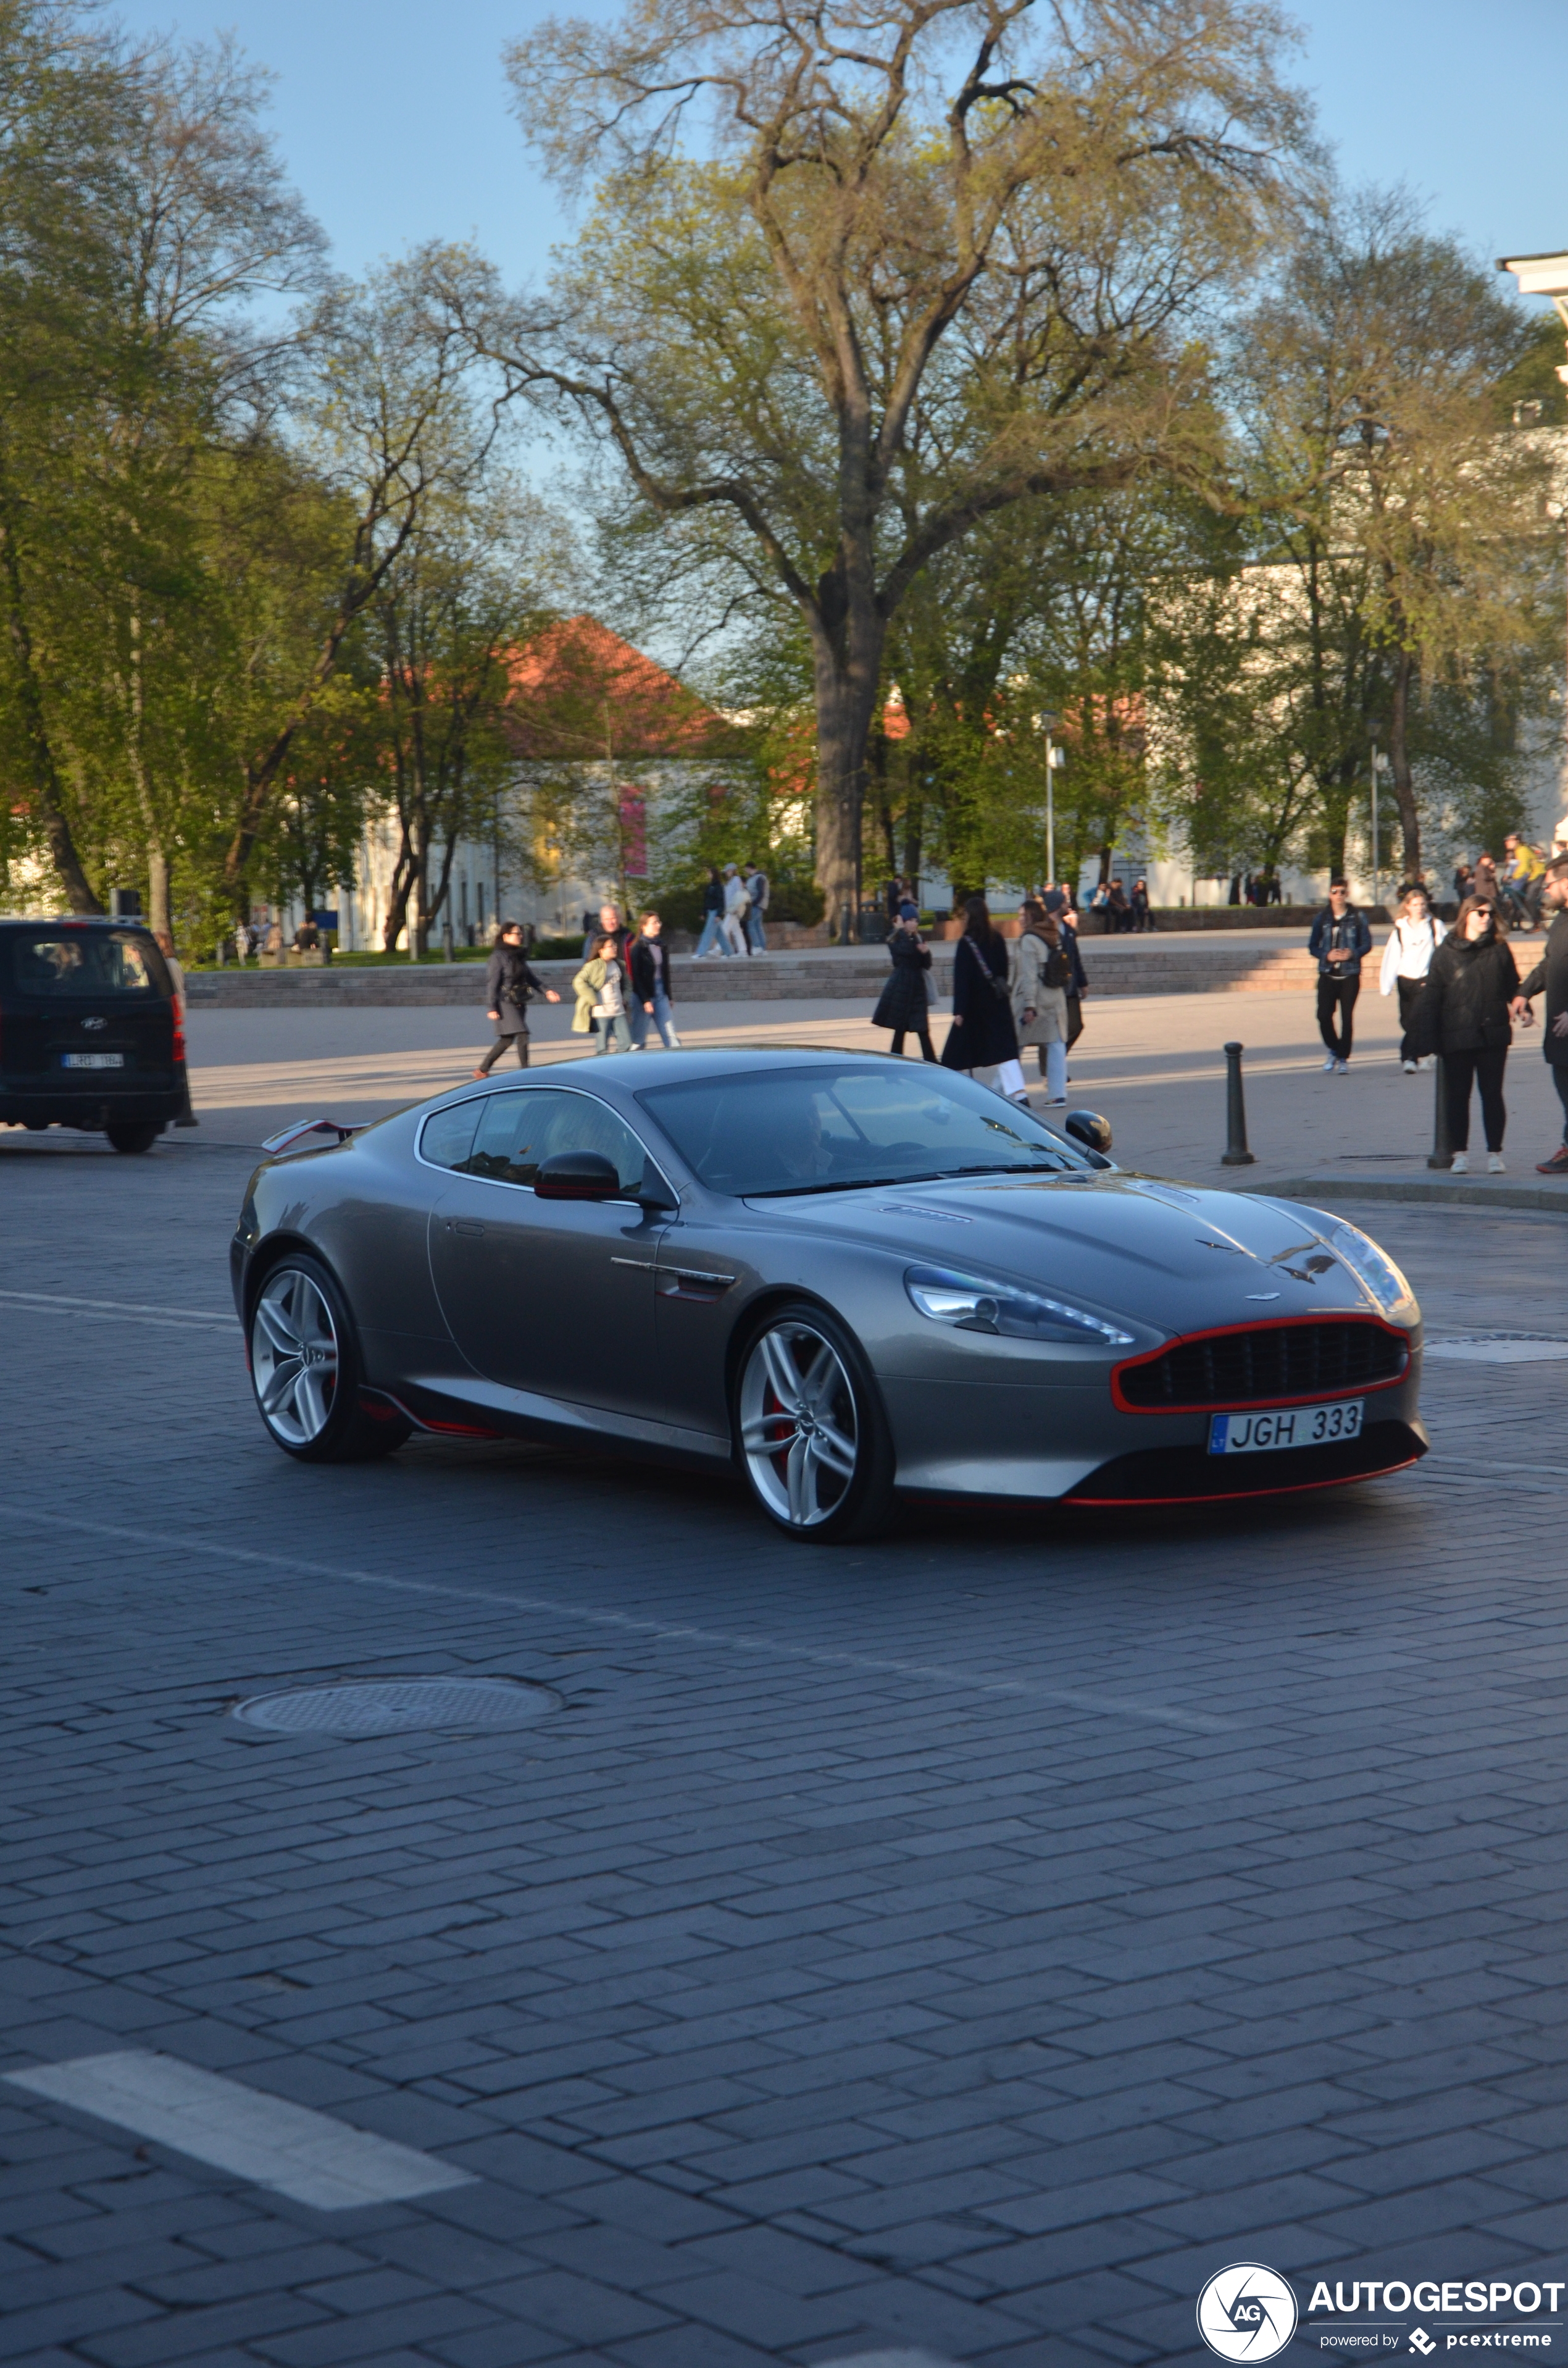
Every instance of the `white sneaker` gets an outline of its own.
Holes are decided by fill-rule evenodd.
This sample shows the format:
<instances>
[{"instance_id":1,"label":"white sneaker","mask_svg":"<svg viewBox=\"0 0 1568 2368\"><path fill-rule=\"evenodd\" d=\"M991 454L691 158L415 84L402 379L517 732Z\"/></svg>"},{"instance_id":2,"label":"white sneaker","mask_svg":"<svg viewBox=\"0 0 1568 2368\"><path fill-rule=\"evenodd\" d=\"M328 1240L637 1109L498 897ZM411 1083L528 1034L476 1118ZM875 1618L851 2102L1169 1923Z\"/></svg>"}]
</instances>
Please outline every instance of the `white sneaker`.
<instances>
[{"instance_id":1,"label":"white sneaker","mask_svg":"<svg viewBox=\"0 0 1568 2368\"><path fill-rule=\"evenodd\" d=\"M1343 1076L1348 1073L1348 1062L1343 1059L1335 1062L1333 1065L1337 1075Z\"/></svg>"},{"instance_id":2,"label":"white sneaker","mask_svg":"<svg viewBox=\"0 0 1568 2368\"><path fill-rule=\"evenodd\" d=\"M1333 1074L1337 1064L1335 1056L1329 1054L1324 1059L1322 1065L1324 1073Z\"/></svg>"},{"instance_id":3,"label":"white sneaker","mask_svg":"<svg viewBox=\"0 0 1568 2368\"><path fill-rule=\"evenodd\" d=\"M1506 1173L1505 1159L1500 1152L1489 1152L1487 1159L1488 1173L1498 1174Z\"/></svg>"},{"instance_id":4,"label":"white sneaker","mask_svg":"<svg viewBox=\"0 0 1568 2368\"><path fill-rule=\"evenodd\" d=\"M1454 1154L1451 1158L1449 1173L1463 1175L1469 1172L1468 1153L1460 1151Z\"/></svg>"},{"instance_id":5,"label":"white sneaker","mask_svg":"<svg viewBox=\"0 0 1568 2368\"><path fill-rule=\"evenodd\" d=\"M1415 1074L1418 1067L1417 1062L1414 1060L1407 1060L1403 1063L1403 1073L1408 1074Z\"/></svg>"}]
</instances>

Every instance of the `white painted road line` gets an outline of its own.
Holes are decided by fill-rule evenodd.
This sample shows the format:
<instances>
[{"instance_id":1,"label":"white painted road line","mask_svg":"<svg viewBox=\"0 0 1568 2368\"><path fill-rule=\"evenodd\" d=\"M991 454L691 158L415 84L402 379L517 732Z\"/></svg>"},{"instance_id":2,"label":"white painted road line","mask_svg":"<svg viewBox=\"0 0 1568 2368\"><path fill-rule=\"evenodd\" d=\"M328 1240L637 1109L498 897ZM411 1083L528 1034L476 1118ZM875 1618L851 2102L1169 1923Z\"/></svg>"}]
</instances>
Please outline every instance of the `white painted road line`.
<instances>
[{"instance_id":1,"label":"white painted road line","mask_svg":"<svg viewBox=\"0 0 1568 2368\"><path fill-rule=\"evenodd\" d=\"M954 1667L794 1645L783 1639L674 1623L541 1596L402 1577L233 1546L213 1539L160 1531L160 1543L165 1549L388 1591L540 1613L597 1627L681 1644L689 1643L814 1666L900 1677L945 1687L1147 1722L1198 1735L1224 1735L1231 1723L1211 1713L988 1675ZM145 1545L146 1531L123 1524L108 1524L47 1512L18 1502L0 1499L0 1520Z\"/></svg>"},{"instance_id":2,"label":"white painted road line","mask_svg":"<svg viewBox=\"0 0 1568 2368\"><path fill-rule=\"evenodd\" d=\"M124 1303L105 1303L59 1295L0 1290L0 1302L35 1308L98 1315L132 1315L169 1324L219 1326L233 1329L238 1322L234 1315Z\"/></svg>"},{"instance_id":3,"label":"white painted road line","mask_svg":"<svg viewBox=\"0 0 1568 2368\"><path fill-rule=\"evenodd\" d=\"M140 2049L77 2058L4 2076L6 2082L134 2133L229 2173L326 2212L405 2200L473 2182L472 2175L396 2142L361 2132L324 2114L261 2092L170 2056Z\"/></svg>"}]
</instances>

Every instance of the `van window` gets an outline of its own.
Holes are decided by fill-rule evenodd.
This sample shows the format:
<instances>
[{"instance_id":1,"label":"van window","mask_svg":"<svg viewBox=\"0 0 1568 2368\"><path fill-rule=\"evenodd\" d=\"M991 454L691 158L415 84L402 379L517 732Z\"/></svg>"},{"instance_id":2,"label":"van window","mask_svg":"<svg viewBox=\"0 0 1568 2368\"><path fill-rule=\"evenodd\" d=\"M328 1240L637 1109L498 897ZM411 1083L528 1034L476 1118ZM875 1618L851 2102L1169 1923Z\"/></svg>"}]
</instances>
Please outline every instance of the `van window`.
<instances>
[{"instance_id":1,"label":"van window","mask_svg":"<svg viewBox=\"0 0 1568 2368\"><path fill-rule=\"evenodd\" d=\"M40 924L36 929L9 931L11 986L22 996L70 1001L131 994L168 997L173 986L156 944L147 934L132 930L62 930Z\"/></svg>"}]
</instances>

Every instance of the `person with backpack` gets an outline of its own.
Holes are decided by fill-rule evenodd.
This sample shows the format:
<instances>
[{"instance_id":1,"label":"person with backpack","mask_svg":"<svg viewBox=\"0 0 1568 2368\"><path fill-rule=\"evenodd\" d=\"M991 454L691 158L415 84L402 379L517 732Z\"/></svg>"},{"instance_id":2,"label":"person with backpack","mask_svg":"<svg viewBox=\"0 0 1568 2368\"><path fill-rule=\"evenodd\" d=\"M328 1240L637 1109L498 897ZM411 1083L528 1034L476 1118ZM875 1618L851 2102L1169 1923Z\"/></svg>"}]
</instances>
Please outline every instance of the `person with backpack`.
<instances>
[{"instance_id":1,"label":"person with backpack","mask_svg":"<svg viewBox=\"0 0 1568 2368\"><path fill-rule=\"evenodd\" d=\"M1067 990L1073 976L1071 960L1062 945L1060 923L1037 899L1028 898L1022 907L1023 929L1017 942L1012 968L1012 1008L1020 1048L1035 1045L1040 1075L1047 1080L1047 1104L1056 1107L1066 1100L1068 1011Z\"/></svg>"},{"instance_id":2,"label":"person with backpack","mask_svg":"<svg viewBox=\"0 0 1568 2368\"><path fill-rule=\"evenodd\" d=\"M953 1020L940 1057L943 1065L973 1073L991 1070L996 1092L1010 1099L1028 1102L1013 1012L1006 943L994 929L984 897L976 894L965 900L966 928L955 949L953 981Z\"/></svg>"},{"instance_id":3,"label":"person with backpack","mask_svg":"<svg viewBox=\"0 0 1568 2368\"><path fill-rule=\"evenodd\" d=\"M742 871L749 899L749 907L744 916L744 927L751 952L767 953L766 915L770 896L770 884L766 871L748 862Z\"/></svg>"},{"instance_id":4,"label":"person with backpack","mask_svg":"<svg viewBox=\"0 0 1568 2368\"><path fill-rule=\"evenodd\" d=\"M1445 924L1431 911L1425 888L1417 883L1407 887L1399 899L1396 920L1383 951L1380 978L1380 993L1386 997L1397 988L1402 1035L1399 1056L1406 1074L1413 1074L1421 1065L1411 1042L1411 1023L1436 952L1448 933Z\"/></svg>"},{"instance_id":5,"label":"person with backpack","mask_svg":"<svg viewBox=\"0 0 1568 2368\"><path fill-rule=\"evenodd\" d=\"M1352 1049L1354 1008L1359 993L1361 960L1373 950L1370 929L1363 915L1348 902L1347 884L1342 875L1330 881L1327 906L1314 918L1308 949L1318 962L1317 1016L1321 1037L1328 1052L1322 1066L1328 1073L1346 1074Z\"/></svg>"},{"instance_id":6,"label":"person with backpack","mask_svg":"<svg viewBox=\"0 0 1568 2368\"><path fill-rule=\"evenodd\" d=\"M917 907L911 902L904 902L886 942L892 963L892 972L882 990L872 1017L872 1025L892 1030L892 1056L903 1057L906 1032L917 1035L924 1062L937 1062L930 1035L928 980L933 957L920 936Z\"/></svg>"},{"instance_id":7,"label":"person with backpack","mask_svg":"<svg viewBox=\"0 0 1568 2368\"><path fill-rule=\"evenodd\" d=\"M1413 1020L1411 1041L1420 1053L1441 1053L1448 1129L1453 1150L1450 1173L1467 1174L1471 1086L1480 1087L1489 1172L1506 1172L1502 1150L1506 1121L1503 1085L1513 1019L1528 1025L1534 1017L1521 989L1512 951L1498 930L1494 899L1472 894L1460 907L1452 931L1436 952Z\"/></svg>"},{"instance_id":8,"label":"person with backpack","mask_svg":"<svg viewBox=\"0 0 1568 2368\"><path fill-rule=\"evenodd\" d=\"M522 924L508 920L497 930L487 967L486 981L487 1018L496 1031L495 1041L472 1075L483 1079L509 1046L516 1047L519 1067L529 1065L529 1035L526 1014L530 994L540 994L548 1002L559 1004L561 997L557 992L545 986L529 966L524 951Z\"/></svg>"}]
</instances>

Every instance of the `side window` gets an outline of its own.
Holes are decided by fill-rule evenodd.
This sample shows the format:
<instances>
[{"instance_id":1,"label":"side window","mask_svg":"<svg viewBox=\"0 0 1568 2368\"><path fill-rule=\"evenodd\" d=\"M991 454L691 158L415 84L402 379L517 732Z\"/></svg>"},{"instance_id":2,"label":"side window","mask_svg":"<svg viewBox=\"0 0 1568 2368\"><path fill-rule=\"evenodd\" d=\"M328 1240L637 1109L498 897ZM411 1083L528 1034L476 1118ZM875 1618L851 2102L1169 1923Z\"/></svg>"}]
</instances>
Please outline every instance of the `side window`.
<instances>
[{"instance_id":1,"label":"side window","mask_svg":"<svg viewBox=\"0 0 1568 2368\"><path fill-rule=\"evenodd\" d=\"M540 1161L557 1153L585 1150L601 1154L615 1163L622 1190L634 1194L642 1185L647 1157L639 1140L619 1117L596 1099L582 1093L536 1087L498 1091L483 1100L482 1117L469 1154L448 1164L488 1179L531 1186Z\"/></svg>"},{"instance_id":2,"label":"side window","mask_svg":"<svg viewBox=\"0 0 1568 2368\"><path fill-rule=\"evenodd\" d=\"M462 1168L469 1160L479 1119L485 1104L479 1097L436 1112L425 1122L420 1140L420 1150L425 1159L441 1167Z\"/></svg>"}]
</instances>

